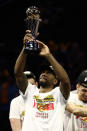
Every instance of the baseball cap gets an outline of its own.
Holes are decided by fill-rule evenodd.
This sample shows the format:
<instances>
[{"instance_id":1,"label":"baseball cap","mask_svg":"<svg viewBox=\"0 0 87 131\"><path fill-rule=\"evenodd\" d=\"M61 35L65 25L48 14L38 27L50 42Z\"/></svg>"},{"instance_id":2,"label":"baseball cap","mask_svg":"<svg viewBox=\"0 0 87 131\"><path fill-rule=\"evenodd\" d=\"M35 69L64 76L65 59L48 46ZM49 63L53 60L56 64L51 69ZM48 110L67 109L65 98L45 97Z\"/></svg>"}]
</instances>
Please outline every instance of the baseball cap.
<instances>
[{"instance_id":1,"label":"baseball cap","mask_svg":"<svg viewBox=\"0 0 87 131\"><path fill-rule=\"evenodd\" d=\"M30 71L25 71L24 73L27 77L28 78L34 78L36 81L36 76Z\"/></svg>"},{"instance_id":2,"label":"baseball cap","mask_svg":"<svg viewBox=\"0 0 87 131\"><path fill-rule=\"evenodd\" d=\"M52 73L56 78L56 75L52 66L48 65L42 65L40 69L40 73L44 72L46 70L50 71L50 73Z\"/></svg>"},{"instance_id":3,"label":"baseball cap","mask_svg":"<svg viewBox=\"0 0 87 131\"><path fill-rule=\"evenodd\" d=\"M81 73L77 79L77 83L78 83L84 86L84 84L87 84L87 70L85 70L82 72ZM86 85L86 87L87 87L87 86Z\"/></svg>"}]
</instances>

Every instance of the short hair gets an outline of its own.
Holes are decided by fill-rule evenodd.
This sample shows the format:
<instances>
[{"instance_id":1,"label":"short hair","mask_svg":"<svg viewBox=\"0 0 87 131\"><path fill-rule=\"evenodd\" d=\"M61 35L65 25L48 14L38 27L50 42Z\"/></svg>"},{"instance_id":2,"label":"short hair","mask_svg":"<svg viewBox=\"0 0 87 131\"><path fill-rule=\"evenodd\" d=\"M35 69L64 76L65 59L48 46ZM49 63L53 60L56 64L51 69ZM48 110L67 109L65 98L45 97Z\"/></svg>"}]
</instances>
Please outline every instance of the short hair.
<instances>
[{"instance_id":1,"label":"short hair","mask_svg":"<svg viewBox=\"0 0 87 131\"><path fill-rule=\"evenodd\" d=\"M30 71L25 71L24 74L26 75L27 79L29 78L33 78L36 82L36 76Z\"/></svg>"}]
</instances>

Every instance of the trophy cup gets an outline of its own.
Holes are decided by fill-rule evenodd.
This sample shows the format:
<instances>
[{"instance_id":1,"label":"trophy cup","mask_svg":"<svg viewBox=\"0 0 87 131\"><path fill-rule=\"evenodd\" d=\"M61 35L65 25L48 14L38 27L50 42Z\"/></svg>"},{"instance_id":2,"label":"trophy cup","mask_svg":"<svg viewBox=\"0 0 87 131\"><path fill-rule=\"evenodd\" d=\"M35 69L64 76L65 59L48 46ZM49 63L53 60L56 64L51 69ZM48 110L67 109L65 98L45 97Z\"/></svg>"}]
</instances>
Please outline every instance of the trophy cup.
<instances>
[{"instance_id":1,"label":"trophy cup","mask_svg":"<svg viewBox=\"0 0 87 131\"><path fill-rule=\"evenodd\" d=\"M41 20L40 17L40 12L36 6L32 6L30 7L26 10L26 14L27 16L25 20L26 21L27 29L31 31L31 33L34 38L34 40L32 41L28 41L30 42L25 43L25 53L28 53L26 54L31 53L38 53L39 51L39 45L36 41L36 34L38 31L39 24Z\"/></svg>"}]
</instances>

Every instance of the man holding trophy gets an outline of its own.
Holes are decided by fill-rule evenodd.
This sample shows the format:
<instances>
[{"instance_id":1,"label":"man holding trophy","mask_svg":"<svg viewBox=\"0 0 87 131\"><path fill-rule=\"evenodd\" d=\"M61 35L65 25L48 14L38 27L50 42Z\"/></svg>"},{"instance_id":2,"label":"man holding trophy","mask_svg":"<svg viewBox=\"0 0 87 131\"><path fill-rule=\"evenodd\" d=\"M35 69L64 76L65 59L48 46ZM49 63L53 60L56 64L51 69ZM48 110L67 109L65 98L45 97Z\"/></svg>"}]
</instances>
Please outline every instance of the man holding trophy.
<instances>
[{"instance_id":1,"label":"man holding trophy","mask_svg":"<svg viewBox=\"0 0 87 131\"><path fill-rule=\"evenodd\" d=\"M32 31L33 30L28 30L27 29L26 34L24 37L24 45L22 50L16 61L14 71L16 79L17 85L23 98L25 103L26 103L26 111L24 120L22 128L22 131L63 131L63 121L65 108L66 102L69 96L70 90L70 81L68 76L66 72L62 66L58 63L51 53L48 47L42 42L38 40L36 40L35 36L37 36L37 32L35 32L33 36ZM38 53L38 55L42 56L49 62L50 66L43 66L41 73L39 77L39 89L34 85L28 84L28 83L27 79L24 73L24 68L26 64L27 58L28 55L32 55L30 54L31 50L31 46L32 48L33 53L39 52ZM32 7L28 10L32 9L36 10L36 7ZM27 52L26 50L26 46L27 44L29 48L27 48L28 50ZM59 86L56 84L59 82L60 80L60 82ZM36 51L36 48L37 47L38 47L37 50L39 50L40 51ZM38 46L33 45L37 43Z\"/></svg>"}]
</instances>

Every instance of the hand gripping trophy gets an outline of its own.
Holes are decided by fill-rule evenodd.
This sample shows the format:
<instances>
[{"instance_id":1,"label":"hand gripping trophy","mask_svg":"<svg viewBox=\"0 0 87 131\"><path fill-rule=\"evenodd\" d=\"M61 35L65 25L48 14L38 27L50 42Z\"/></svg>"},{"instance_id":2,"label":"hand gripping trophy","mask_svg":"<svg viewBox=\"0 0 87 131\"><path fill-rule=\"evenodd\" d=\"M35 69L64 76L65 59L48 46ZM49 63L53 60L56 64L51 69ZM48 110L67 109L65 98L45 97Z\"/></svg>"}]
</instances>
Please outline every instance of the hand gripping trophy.
<instances>
[{"instance_id":1,"label":"hand gripping trophy","mask_svg":"<svg viewBox=\"0 0 87 131\"><path fill-rule=\"evenodd\" d=\"M31 52L35 52L34 53L39 51L39 46L37 42L36 41L36 34L38 31L39 24L41 20L40 17L40 12L36 6L32 6L30 7L26 10L26 14L27 16L25 20L26 21L27 29L30 30L32 35L33 35L34 39L34 41L32 41L25 43L25 53L29 54L27 53Z\"/></svg>"}]
</instances>

